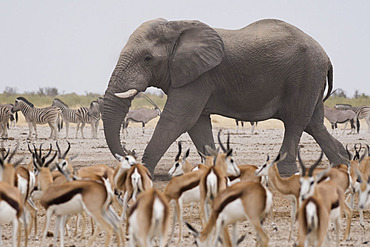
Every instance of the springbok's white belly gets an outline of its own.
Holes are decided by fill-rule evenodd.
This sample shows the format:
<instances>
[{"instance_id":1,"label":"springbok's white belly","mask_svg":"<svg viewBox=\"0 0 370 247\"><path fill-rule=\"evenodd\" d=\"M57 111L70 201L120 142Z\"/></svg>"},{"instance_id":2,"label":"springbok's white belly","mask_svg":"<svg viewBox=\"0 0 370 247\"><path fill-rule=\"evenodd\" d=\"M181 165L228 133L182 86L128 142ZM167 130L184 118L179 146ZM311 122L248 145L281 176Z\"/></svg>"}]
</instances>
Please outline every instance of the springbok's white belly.
<instances>
[{"instance_id":1,"label":"springbok's white belly","mask_svg":"<svg viewBox=\"0 0 370 247\"><path fill-rule=\"evenodd\" d=\"M70 200L64 203L59 204L55 205L51 205L48 209L53 210L54 214L57 215L61 215L76 214L81 212L82 210L83 212L83 205L82 196L79 194L77 194Z\"/></svg>"},{"instance_id":2,"label":"springbok's white belly","mask_svg":"<svg viewBox=\"0 0 370 247\"><path fill-rule=\"evenodd\" d=\"M227 225L234 223L234 222L247 219L241 199L236 199L225 206L225 208L221 211L217 220L218 221L224 221L224 224Z\"/></svg>"},{"instance_id":3,"label":"springbok's white belly","mask_svg":"<svg viewBox=\"0 0 370 247\"><path fill-rule=\"evenodd\" d=\"M186 191L182 193L181 197L178 199L184 204L185 204L193 202L199 202L200 200L200 193L199 186L197 186L192 189Z\"/></svg>"},{"instance_id":4,"label":"springbok's white belly","mask_svg":"<svg viewBox=\"0 0 370 247\"><path fill-rule=\"evenodd\" d=\"M19 175L17 175L18 177L18 186L17 186L19 190L22 195L26 195L28 187L28 181L24 178Z\"/></svg>"},{"instance_id":5,"label":"springbok's white belly","mask_svg":"<svg viewBox=\"0 0 370 247\"><path fill-rule=\"evenodd\" d=\"M12 207L5 201L1 201L0 204L0 224L7 224L11 222L15 219L17 218L17 211Z\"/></svg>"}]
</instances>

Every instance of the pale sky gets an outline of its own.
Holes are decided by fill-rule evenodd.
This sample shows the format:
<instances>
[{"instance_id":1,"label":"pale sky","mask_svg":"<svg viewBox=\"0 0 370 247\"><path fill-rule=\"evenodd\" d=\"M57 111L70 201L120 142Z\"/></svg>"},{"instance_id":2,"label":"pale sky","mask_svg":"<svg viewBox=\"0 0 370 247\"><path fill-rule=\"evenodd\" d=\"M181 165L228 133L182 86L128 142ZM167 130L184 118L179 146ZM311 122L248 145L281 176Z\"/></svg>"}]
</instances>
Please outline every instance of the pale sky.
<instances>
[{"instance_id":1,"label":"pale sky","mask_svg":"<svg viewBox=\"0 0 370 247\"><path fill-rule=\"evenodd\" d=\"M356 89L370 96L370 1L316 0L305 1L293 0L272 0L268 1L232 0L184 0L180 1L172 0L140 0L136 1L116 0L81 0L77 1L61 0L25 1L0 0L0 93L8 86L16 87L19 92L30 91L37 91L39 87L57 87L60 93L75 92L81 94L87 92L104 93L121 50L127 41L130 34L143 22L160 17L169 20L199 20L213 27L237 29L264 18L277 18L293 24L307 33L319 42L327 52L334 66L334 88L341 88L351 97Z\"/></svg>"}]
</instances>

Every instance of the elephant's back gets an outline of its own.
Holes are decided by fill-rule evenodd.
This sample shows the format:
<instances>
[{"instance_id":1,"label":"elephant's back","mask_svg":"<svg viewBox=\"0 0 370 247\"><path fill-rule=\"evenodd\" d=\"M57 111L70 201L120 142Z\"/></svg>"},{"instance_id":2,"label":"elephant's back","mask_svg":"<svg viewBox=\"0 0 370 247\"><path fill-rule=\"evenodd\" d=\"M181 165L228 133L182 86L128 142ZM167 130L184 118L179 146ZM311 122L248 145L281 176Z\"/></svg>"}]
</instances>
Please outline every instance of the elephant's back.
<instances>
[{"instance_id":1,"label":"elephant's back","mask_svg":"<svg viewBox=\"0 0 370 247\"><path fill-rule=\"evenodd\" d=\"M319 43L310 36L298 28L290 24L280 20L274 19L265 19L254 22L243 28L236 30L215 29L223 40L226 49L230 48L230 51L236 50L240 53L246 54L245 52L253 54L256 51L260 51L259 55L267 54L270 58L275 54L277 59L280 54L284 54L285 57L290 55L295 56L299 55L299 54L317 59L318 57L322 58L324 63L328 63L328 57L326 53Z\"/></svg>"}]
</instances>

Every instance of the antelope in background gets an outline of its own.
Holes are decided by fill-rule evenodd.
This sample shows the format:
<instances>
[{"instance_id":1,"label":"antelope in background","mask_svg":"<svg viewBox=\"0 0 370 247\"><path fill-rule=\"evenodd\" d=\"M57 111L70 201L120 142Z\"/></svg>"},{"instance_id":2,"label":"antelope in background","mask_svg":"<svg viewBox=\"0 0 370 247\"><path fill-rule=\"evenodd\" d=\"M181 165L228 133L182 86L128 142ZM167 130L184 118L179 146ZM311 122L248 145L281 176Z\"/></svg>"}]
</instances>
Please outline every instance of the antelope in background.
<instances>
[{"instance_id":1,"label":"antelope in background","mask_svg":"<svg viewBox=\"0 0 370 247\"><path fill-rule=\"evenodd\" d=\"M337 129L337 124L340 123L345 123L345 125L343 131L343 135L347 126L348 122L350 122L351 126L351 130L350 134L355 133L356 130L355 121L357 122L357 133L359 133L360 124L355 112L351 110L339 110L335 108L331 108L325 105L324 106L324 117L331 123L332 129L332 133L333 135L335 129Z\"/></svg>"},{"instance_id":2,"label":"antelope in background","mask_svg":"<svg viewBox=\"0 0 370 247\"><path fill-rule=\"evenodd\" d=\"M130 121L140 123L142 123L142 130L144 134L144 131L145 125L151 120L155 118L161 114L161 110L159 108L149 97L144 94L140 94L142 95L156 108L152 109L145 108L133 109L129 109L129 111L126 116L122 126L122 132L125 133L125 129L127 133L127 128Z\"/></svg>"}]
</instances>

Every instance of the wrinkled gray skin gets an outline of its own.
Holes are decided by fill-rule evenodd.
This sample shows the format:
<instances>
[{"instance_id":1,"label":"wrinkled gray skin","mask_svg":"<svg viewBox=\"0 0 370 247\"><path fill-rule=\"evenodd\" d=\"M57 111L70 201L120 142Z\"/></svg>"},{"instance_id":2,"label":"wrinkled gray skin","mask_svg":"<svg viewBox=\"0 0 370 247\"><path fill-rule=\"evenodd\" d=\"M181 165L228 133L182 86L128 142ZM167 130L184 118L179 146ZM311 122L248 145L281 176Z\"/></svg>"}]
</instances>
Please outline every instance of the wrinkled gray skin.
<instances>
[{"instance_id":1,"label":"wrinkled gray skin","mask_svg":"<svg viewBox=\"0 0 370 247\"><path fill-rule=\"evenodd\" d=\"M287 153L286 159L278 165L282 174L292 174L298 170L295 163L298 144L303 131L313 136L322 148L331 162L338 164L344 161L339 154L346 155L346 151L340 142L331 136L323 124L323 97L327 77L329 86L328 96L332 89L333 70L330 60L321 46L309 36L290 24L277 20L260 20L239 30L214 29L198 21L167 21L162 18L144 23L134 31L121 53L105 93L102 115L106 140L112 153L124 154L120 142L120 126L131 104L133 96L123 99L114 95L133 89L143 91L150 86L161 88L167 94L168 98L152 137L146 148L142 159L152 173L157 163L172 143L184 132L188 132L197 149L204 153L204 145L214 146L210 114L217 114L245 121L261 121L272 118L284 121L285 131L280 152Z\"/></svg>"}]
</instances>

